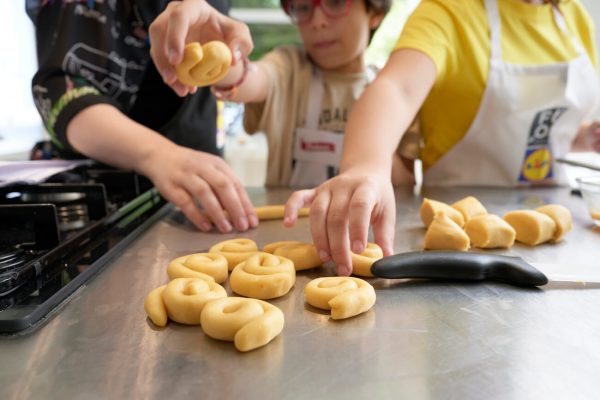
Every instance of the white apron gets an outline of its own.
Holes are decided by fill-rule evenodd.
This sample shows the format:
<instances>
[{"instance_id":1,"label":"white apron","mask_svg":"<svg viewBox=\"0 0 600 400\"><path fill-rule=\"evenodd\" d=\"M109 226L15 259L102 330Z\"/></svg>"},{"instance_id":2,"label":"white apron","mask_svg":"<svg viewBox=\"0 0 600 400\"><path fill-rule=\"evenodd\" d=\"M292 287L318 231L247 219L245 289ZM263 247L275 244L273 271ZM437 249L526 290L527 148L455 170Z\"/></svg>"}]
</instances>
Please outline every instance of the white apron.
<instances>
[{"instance_id":1,"label":"white apron","mask_svg":"<svg viewBox=\"0 0 600 400\"><path fill-rule=\"evenodd\" d=\"M478 113L467 133L451 150L425 172L424 185L438 185L442 186L459 185L508 186L544 184L567 184L565 173L553 160L567 153L582 121L590 116L595 107L600 89L595 69L585 51L574 36L569 32L562 14L554 7L555 20L562 32L570 38L578 54L576 58L568 62L531 66L514 65L503 62L501 51L501 28L497 0L486 0L485 5L491 32L491 54L489 76Z\"/></svg>"},{"instance_id":2,"label":"white apron","mask_svg":"<svg viewBox=\"0 0 600 400\"><path fill-rule=\"evenodd\" d=\"M295 129L293 154L294 165L290 182L290 187L313 187L317 186L338 173L342 154L343 132L338 132L319 130L319 119L322 107L324 85L322 75L318 68L313 68L313 73L310 85L305 122L304 127L299 127ZM375 78L375 73L367 67L367 78L370 83Z\"/></svg>"}]
</instances>

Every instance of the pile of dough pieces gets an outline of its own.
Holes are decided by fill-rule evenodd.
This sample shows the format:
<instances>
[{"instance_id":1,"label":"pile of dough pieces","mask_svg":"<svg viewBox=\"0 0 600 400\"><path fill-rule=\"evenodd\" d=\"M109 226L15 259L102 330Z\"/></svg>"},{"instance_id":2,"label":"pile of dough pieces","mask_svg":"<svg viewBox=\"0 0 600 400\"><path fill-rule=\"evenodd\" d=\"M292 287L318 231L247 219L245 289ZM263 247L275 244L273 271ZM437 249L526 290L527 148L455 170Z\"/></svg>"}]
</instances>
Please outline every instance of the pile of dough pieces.
<instances>
[{"instance_id":1,"label":"pile of dough pieces","mask_svg":"<svg viewBox=\"0 0 600 400\"><path fill-rule=\"evenodd\" d=\"M144 308L153 323L164 327L169 319L179 323L193 325L200 324L204 332L212 338L233 342L239 351L249 351L267 344L282 332L284 324L284 315L280 309L265 301L283 296L289 292L295 284L296 272L322 266L314 245L296 241L284 241L266 244L260 252L256 243L250 239L238 238L217 243L210 248L208 253L197 253L176 258L168 264L167 273L171 280L168 284L155 289L146 298ZM332 319L349 318L368 311L374 304L376 299L374 288L366 281L353 277L321 277L308 283L304 290L306 302L319 309L331 310ZM352 254L354 274L371 277L370 268L372 263L384 256L380 247L370 242L364 252L359 255ZM226 281L228 277L232 292L245 297L228 297L225 289L220 284Z\"/></svg>"},{"instance_id":2,"label":"pile of dough pieces","mask_svg":"<svg viewBox=\"0 0 600 400\"><path fill-rule=\"evenodd\" d=\"M475 197L469 196L449 205L445 203L425 198L422 203L420 210L420 215L423 222L428 228L425 235L424 248L428 250L452 250L467 251L471 246L484 249L501 248L510 248L515 241L532 246L548 242L559 242L572 228L572 218L569 210L560 205L553 204L545 205L534 210L517 210L506 213L503 218L488 213L485 207Z\"/></svg>"}]
</instances>

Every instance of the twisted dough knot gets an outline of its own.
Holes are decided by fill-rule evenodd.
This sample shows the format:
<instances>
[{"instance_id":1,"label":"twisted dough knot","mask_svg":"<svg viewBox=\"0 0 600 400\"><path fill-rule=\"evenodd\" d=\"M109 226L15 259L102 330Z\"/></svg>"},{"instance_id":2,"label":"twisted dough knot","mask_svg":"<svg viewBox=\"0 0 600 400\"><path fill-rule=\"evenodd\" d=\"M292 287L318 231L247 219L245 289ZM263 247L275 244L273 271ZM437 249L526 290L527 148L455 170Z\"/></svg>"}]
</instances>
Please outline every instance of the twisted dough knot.
<instances>
[{"instance_id":1,"label":"twisted dough knot","mask_svg":"<svg viewBox=\"0 0 600 400\"><path fill-rule=\"evenodd\" d=\"M367 246L363 252L359 255L352 253L351 255L352 259L353 273L355 275L366 277L374 277L370 269L373 263L379 259L383 257L383 251L377 244L373 243L367 243Z\"/></svg>"},{"instance_id":2,"label":"twisted dough knot","mask_svg":"<svg viewBox=\"0 0 600 400\"><path fill-rule=\"evenodd\" d=\"M212 253L197 253L176 258L170 262L167 268L167 273L170 279L181 278L195 278L222 283L228 278L228 263L226 258L220 254Z\"/></svg>"},{"instance_id":3,"label":"twisted dough knot","mask_svg":"<svg viewBox=\"0 0 600 400\"><path fill-rule=\"evenodd\" d=\"M280 241L265 245L262 251L290 259L293 263L296 271L304 270L314 268L322 265L322 263L313 244L296 241Z\"/></svg>"},{"instance_id":4,"label":"twisted dough knot","mask_svg":"<svg viewBox=\"0 0 600 400\"><path fill-rule=\"evenodd\" d=\"M202 45L198 42L188 43L185 47L184 52L183 61L175 67L179 81L189 86L209 86L221 80L227 73L232 61L231 50L222 42L216 41L212 41Z\"/></svg>"},{"instance_id":5,"label":"twisted dough knot","mask_svg":"<svg viewBox=\"0 0 600 400\"><path fill-rule=\"evenodd\" d=\"M244 261L249 257L259 251L256 243L249 239L239 238L237 239L227 240L214 245L209 249L209 253L214 253L223 255L228 260L228 270L231 271L235 266Z\"/></svg>"},{"instance_id":6,"label":"twisted dough knot","mask_svg":"<svg viewBox=\"0 0 600 400\"><path fill-rule=\"evenodd\" d=\"M241 295L257 299L270 299L283 296L291 289L295 282L295 270L292 261L283 257L262 252L258 252L251 256L245 261L236 266L231 274L230 281L230 286L233 291Z\"/></svg>"},{"instance_id":7,"label":"twisted dough knot","mask_svg":"<svg viewBox=\"0 0 600 400\"><path fill-rule=\"evenodd\" d=\"M352 277L323 277L312 280L308 283L303 291L307 302L311 305L320 309L331 310L331 315L333 319L342 319L349 318L367 311L373 306L376 300L376 295L373 287L367 282L361 279Z\"/></svg>"},{"instance_id":8,"label":"twisted dough knot","mask_svg":"<svg viewBox=\"0 0 600 400\"><path fill-rule=\"evenodd\" d=\"M167 318L183 324L196 325L200 323L200 315L205 304L212 300L228 296L224 288L215 282L194 278L176 278L166 285L162 286L151 291L146 298L144 305L145 311L153 322L159 326L165 326L167 322Z\"/></svg>"},{"instance_id":9,"label":"twisted dough knot","mask_svg":"<svg viewBox=\"0 0 600 400\"><path fill-rule=\"evenodd\" d=\"M201 325L204 332L209 336L215 339L227 341L234 341L235 347L240 351L249 351L265 345L282 332L284 324L284 315L280 309L266 302L254 299L235 297L228 297L210 302L204 308L201 315Z\"/></svg>"}]
</instances>

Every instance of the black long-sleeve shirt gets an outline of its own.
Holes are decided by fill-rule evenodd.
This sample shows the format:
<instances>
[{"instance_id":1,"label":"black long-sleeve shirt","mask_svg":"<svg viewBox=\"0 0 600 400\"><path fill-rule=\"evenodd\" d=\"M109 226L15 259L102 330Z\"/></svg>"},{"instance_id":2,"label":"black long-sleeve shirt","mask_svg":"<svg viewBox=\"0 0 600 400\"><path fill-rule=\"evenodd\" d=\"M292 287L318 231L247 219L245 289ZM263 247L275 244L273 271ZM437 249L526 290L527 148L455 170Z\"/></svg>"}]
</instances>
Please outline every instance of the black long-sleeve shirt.
<instances>
[{"instance_id":1,"label":"black long-sleeve shirt","mask_svg":"<svg viewBox=\"0 0 600 400\"><path fill-rule=\"evenodd\" d=\"M219 155L216 137L216 101L207 88L201 89L194 95L180 98L163 82L150 57L149 49L148 26L163 11L170 0L26 0L27 10L36 27L37 51L39 68L32 81L32 90L35 103L54 144L67 156L74 154L66 138L66 129L70 121L78 112L91 105L103 103L112 104L132 119L159 132L178 144ZM227 0L209 0L210 4L224 14L228 11Z\"/></svg>"}]
</instances>

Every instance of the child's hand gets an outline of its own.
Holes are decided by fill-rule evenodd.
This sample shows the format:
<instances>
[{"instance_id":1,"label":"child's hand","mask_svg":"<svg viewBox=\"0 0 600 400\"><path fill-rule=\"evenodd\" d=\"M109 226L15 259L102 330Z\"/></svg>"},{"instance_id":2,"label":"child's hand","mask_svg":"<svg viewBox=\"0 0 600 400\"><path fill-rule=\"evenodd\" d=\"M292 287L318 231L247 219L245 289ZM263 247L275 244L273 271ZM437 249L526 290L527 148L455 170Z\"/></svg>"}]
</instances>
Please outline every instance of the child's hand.
<instances>
[{"instance_id":1,"label":"child's hand","mask_svg":"<svg viewBox=\"0 0 600 400\"><path fill-rule=\"evenodd\" d=\"M251 52L253 45L249 29L244 23L232 19L222 14L209 5L205 0L170 1L165 10L154 20L149 29L151 48L150 53L155 64L165 83L169 85L178 95L183 96L195 92L196 87L187 86L178 81L174 67L182 61L185 43L196 41L203 43L213 40L223 41L228 45L234 56L234 63L243 56L247 56Z\"/></svg>"},{"instance_id":2,"label":"child's hand","mask_svg":"<svg viewBox=\"0 0 600 400\"><path fill-rule=\"evenodd\" d=\"M366 174L350 170L325 182L315 189L297 191L291 195L286 205L284 224L289 227L295 225L298 208L310 205L310 224L313 240L322 262L332 260L336 264L338 275L351 275L352 269L350 250L355 253L361 253L366 247L369 223L373 225L375 242L382 248L385 256L392 254L395 228L395 199L389 174L372 172Z\"/></svg>"},{"instance_id":3,"label":"child's hand","mask_svg":"<svg viewBox=\"0 0 600 400\"><path fill-rule=\"evenodd\" d=\"M588 126L587 131L587 138L589 142L592 149L596 152L600 152L600 121L595 121Z\"/></svg>"}]
</instances>

